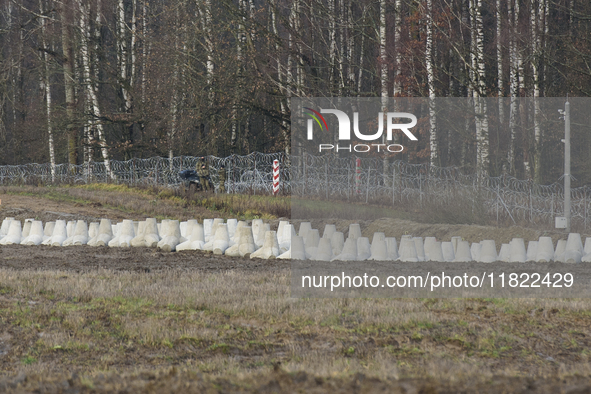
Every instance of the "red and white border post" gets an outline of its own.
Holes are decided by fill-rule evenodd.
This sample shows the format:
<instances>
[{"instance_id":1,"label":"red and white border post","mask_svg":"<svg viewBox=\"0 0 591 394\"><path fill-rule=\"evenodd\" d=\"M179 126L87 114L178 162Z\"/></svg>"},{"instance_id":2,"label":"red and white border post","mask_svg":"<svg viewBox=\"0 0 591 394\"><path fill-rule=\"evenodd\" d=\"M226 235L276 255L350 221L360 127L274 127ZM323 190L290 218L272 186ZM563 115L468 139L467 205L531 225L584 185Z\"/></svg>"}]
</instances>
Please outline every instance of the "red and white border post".
<instances>
[{"instance_id":1,"label":"red and white border post","mask_svg":"<svg viewBox=\"0 0 591 394\"><path fill-rule=\"evenodd\" d=\"M280 178L279 165L279 160L274 160L273 163L273 195L277 195L279 191Z\"/></svg>"}]
</instances>

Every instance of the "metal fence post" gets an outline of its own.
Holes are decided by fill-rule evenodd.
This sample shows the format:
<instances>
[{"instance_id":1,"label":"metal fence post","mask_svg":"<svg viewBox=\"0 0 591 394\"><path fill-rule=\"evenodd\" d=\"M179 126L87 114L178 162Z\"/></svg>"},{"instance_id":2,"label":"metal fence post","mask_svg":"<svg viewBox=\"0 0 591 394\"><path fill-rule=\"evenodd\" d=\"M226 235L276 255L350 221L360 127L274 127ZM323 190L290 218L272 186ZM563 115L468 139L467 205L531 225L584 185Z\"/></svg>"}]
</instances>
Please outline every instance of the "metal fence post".
<instances>
[{"instance_id":1,"label":"metal fence post","mask_svg":"<svg viewBox=\"0 0 591 394\"><path fill-rule=\"evenodd\" d=\"M586 231L587 223L587 210L586 193L586 187L582 190L584 190L584 228Z\"/></svg>"},{"instance_id":2,"label":"metal fence post","mask_svg":"<svg viewBox=\"0 0 591 394\"><path fill-rule=\"evenodd\" d=\"M368 177L367 181L366 198L366 203L368 203L369 195L370 178L371 172L371 167L368 167Z\"/></svg>"},{"instance_id":3,"label":"metal fence post","mask_svg":"<svg viewBox=\"0 0 591 394\"><path fill-rule=\"evenodd\" d=\"M306 160L304 154L302 154L302 158L303 176L303 188L302 192L304 192L305 191L307 187L306 168ZM303 193L302 194L303 196Z\"/></svg>"},{"instance_id":4,"label":"metal fence post","mask_svg":"<svg viewBox=\"0 0 591 394\"><path fill-rule=\"evenodd\" d=\"M230 172L231 178L231 192L234 193L235 193L235 181L234 177L235 177L234 171L235 163L234 158L234 154L232 155Z\"/></svg>"},{"instance_id":5,"label":"metal fence post","mask_svg":"<svg viewBox=\"0 0 591 394\"><path fill-rule=\"evenodd\" d=\"M422 175L419 171L419 190L420 204L422 207L423 202L422 187Z\"/></svg>"},{"instance_id":6,"label":"metal fence post","mask_svg":"<svg viewBox=\"0 0 591 394\"><path fill-rule=\"evenodd\" d=\"M529 199L530 223L533 219L533 208L532 191L532 186L530 183L529 194Z\"/></svg>"},{"instance_id":7,"label":"metal fence post","mask_svg":"<svg viewBox=\"0 0 591 394\"><path fill-rule=\"evenodd\" d=\"M326 198L328 201L329 195L329 185L328 168L328 158L325 162L325 173L326 191Z\"/></svg>"},{"instance_id":8,"label":"metal fence post","mask_svg":"<svg viewBox=\"0 0 591 394\"><path fill-rule=\"evenodd\" d=\"M501 182L497 183L497 226L499 223L499 206L501 202L499 200L501 197Z\"/></svg>"},{"instance_id":9,"label":"metal fence post","mask_svg":"<svg viewBox=\"0 0 591 394\"><path fill-rule=\"evenodd\" d=\"M160 161L156 160L156 165L154 173L155 173L155 184L157 188L158 185L158 166L159 162Z\"/></svg>"},{"instance_id":10,"label":"metal fence post","mask_svg":"<svg viewBox=\"0 0 591 394\"><path fill-rule=\"evenodd\" d=\"M430 167L427 167L426 171L425 172L425 198L428 202L429 200L430 191L429 186L429 173Z\"/></svg>"},{"instance_id":11,"label":"metal fence post","mask_svg":"<svg viewBox=\"0 0 591 394\"><path fill-rule=\"evenodd\" d=\"M350 200L350 167L351 166L347 165L347 199Z\"/></svg>"},{"instance_id":12,"label":"metal fence post","mask_svg":"<svg viewBox=\"0 0 591 394\"><path fill-rule=\"evenodd\" d=\"M553 224L554 216L554 192L552 192L551 207L551 215L550 219L551 225Z\"/></svg>"},{"instance_id":13,"label":"metal fence post","mask_svg":"<svg viewBox=\"0 0 591 394\"><path fill-rule=\"evenodd\" d=\"M356 194L356 200L361 192L360 190L360 186L361 178L360 180L361 174L361 159L356 157L355 162L355 184L356 190L355 188Z\"/></svg>"},{"instance_id":14,"label":"metal fence post","mask_svg":"<svg viewBox=\"0 0 591 394\"><path fill-rule=\"evenodd\" d=\"M395 199L396 181L396 169L395 165L393 165L392 180L392 201L393 207L395 204Z\"/></svg>"},{"instance_id":15,"label":"metal fence post","mask_svg":"<svg viewBox=\"0 0 591 394\"><path fill-rule=\"evenodd\" d=\"M254 161L253 179L253 195L256 195L256 155L253 161Z\"/></svg>"}]
</instances>

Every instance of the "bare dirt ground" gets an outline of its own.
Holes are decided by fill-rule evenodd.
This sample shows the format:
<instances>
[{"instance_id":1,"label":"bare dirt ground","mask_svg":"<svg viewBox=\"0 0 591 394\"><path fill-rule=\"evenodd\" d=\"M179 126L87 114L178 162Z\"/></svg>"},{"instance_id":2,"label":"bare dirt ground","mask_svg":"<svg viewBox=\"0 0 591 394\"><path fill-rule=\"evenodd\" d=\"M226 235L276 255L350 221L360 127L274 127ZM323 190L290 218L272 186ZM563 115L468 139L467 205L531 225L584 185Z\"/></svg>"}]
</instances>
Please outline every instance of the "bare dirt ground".
<instances>
[{"instance_id":1,"label":"bare dirt ground","mask_svg":"<svg viewBox=\"0 0 591 394\"><path fill-rule=\"evenodd\" d=\"M0 392L110 393L236 392L447 393L591 393L591 302L587 300L427 299L295 299L289 297L290 263L279 260L255 260L215 256L199 252L164 253L150 248L127 249L79 247L66 248L10 246L0 248ZM30 196L1 195L0 217L49 219L140 219L144 216L90 203L66 203ZM426 225L394 219L361 223L366 237L378 230L395 237L407 233L423 236L434 235L443 240L457 234L469 239L489 237L503 243L516 235L535 240L542 232L515 227L507 229L479 226ZM348 221L335 221L339 230L347 232Z\"/></svg>"},{"instance_id":2,"label":"bare dirt ground","mask_svg":"<svg viewBox=\"0 0 591 394\"><path fill-rule=\"evenodd\" d=\"M7 268L17 270L55 270L81 272L85 272L90 270L105 269L116 271L155 272L173 269L178 270L197 270L205 272L223 272L227 270L237 270L255 272L262 270L268 271L285 270L290 268L289 261L277 259L272 260L248 259L215 255L200 251L185 251L174 253L162 252L156 249L146 248L120 248L75 246L64 248L45 246L32 247L20 245L0 246L0 268Z\"/></svg>"}]
</instances>

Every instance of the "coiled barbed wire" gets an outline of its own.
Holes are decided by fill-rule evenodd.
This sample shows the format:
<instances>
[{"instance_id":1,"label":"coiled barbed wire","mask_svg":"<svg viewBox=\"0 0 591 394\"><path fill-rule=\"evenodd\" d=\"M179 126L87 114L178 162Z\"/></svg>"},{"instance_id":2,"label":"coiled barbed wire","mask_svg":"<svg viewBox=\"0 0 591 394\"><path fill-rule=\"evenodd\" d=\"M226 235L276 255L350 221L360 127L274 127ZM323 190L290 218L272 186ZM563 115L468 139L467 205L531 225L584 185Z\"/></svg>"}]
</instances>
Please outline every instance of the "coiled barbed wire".
<instances>
[{"instance_id":1,"label":"coiled barbed wire","mask_svg":"<svg viewBox=\"0 0 591 394\"><path fill-rule=\"evenodd\" d=\"M521 220L536 223L552 223L555 216L563 214L563 205L564 192L562 184L558 182L548 185L540 185L528 180L521 180L508 175L495 177L467 174L459 167L438 167L425 164L414 164L401 161L385 162L378 158L359 158L360 168L356 168L357 158L345 157L304 155L287 155L283 153L263 153L256 152L246 155L233 155L226 157L207 156L213 183L218 186L218 170L223 163L227 172L226 187L227 193L246 193L271 194L273 161L278 160L280 164L280 190L282 194L338 199L400 203L424 203L450 204L461 198L482 205L490 216L516 221ZM82 184L107 182L134 185L147 185L176 187L183 183L178 172L187 169L194 169L200 158L191 156L181 156L170 159L159 157L122 161L110 160L110 172L103 162L90 162L79 165L59 164L52 167L49 163L0 166L0 185L25 184ZM591 187L585 186L571 189L571 212L573 223L577 221L586 226L591 213Z\"/></svg>"}]
</instances>

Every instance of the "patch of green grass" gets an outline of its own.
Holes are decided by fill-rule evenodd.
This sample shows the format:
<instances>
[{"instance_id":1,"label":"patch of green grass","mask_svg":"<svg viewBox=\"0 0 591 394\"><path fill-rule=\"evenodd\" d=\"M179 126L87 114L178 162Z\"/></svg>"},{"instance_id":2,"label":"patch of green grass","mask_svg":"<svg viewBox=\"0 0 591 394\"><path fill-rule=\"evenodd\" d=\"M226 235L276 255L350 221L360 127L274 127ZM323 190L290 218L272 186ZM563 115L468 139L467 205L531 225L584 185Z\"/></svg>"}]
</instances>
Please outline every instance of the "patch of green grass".
<instances>
[{"instance_id":1,"label":"patch of green grass","mask_svg":"<svg viewBox=\"0 0 591 394\"><path fill-rule=\"evenodd\" d=\"M0 285L0 295L4 295L12 293L14 290L9 286L2 285L1 287Z\"/></svg>"},{"instance_id":2,"label":"patch of green grass","mask_svg":"<svg viewBox=\"0 0 591 394\"><path fill-rule=\"evenodd\" d=\"M21 360L22 364L26 365L30 365L38 361L37 360L35 357L28 355L22 359Z\"/></svg>"},{"instance_id":3,"label":"patch of green grass","mask_svg":"<svg viewBox=\"0 0 591 394\"><path fill-rule=\"evenodd\" d=\"M143 314L150 310L153 305L153 301L143 298L131 298L120 296L116 296L111 298L99 298L91 300L92 307L106 307L112 309L117 315L138 314Z\"/></svg>"},{"instance_id":4,"label":"patch of green grass","mask_svg":"<svg viewBox=\"0 0 591 394\"><path fill-rule=\"evenodd\" d=\"M346 356L353 356L355 352L355 348L352 346L349 347L344 350L345 357Z\"/></svg>"},{"instance_id":5,"label":"patch of green grass","mask_svg":"<svg viewBox=\"0 0 591 394\"><path fill-rule=\"evenodd\" d=\"M83 376L84 377L80 377L80 384L85 387L91 390L95 389L94 388L94 384L91 378Z\"/></svg>"},{"instance_id":6,"label":"patch of green grass","mask_svg":"<svg viewBox=\"0 0 591 394\"><path fill-rule=\"evenodd\" d=\"M188 201L193 202L195 205L203 207L213 211L221 212L227 215L245 220L256 219L273 219L279 217L291 217L291 198L283 196L253 195L230 194L220 195L207 195L198 193L186 196Z\"/></svg>"},{"instance_id":7,"label":"patch of green grass","mask_svg":"<svg viewBox=\"0 0 591 394\"><path fill-rule=\"evenodd\" d=\"M385 348L388 352L398 357L410 357L420 355L424 355L425 351L416 346L410 346L404 345L400 347L396 347L388 344Z\"/></svg>"},{"instance_id":8,"label":"patch of green grass","mask_svg":"<svg viewBox=\"0 0 591 394\"><path fill-rule=\"evenodd\" d=\"M421 341L424 337L421 333L417 332L416 332L412 334L411 339L415 341Z\"/></svg>"},{"instance_id":9,"label":"patch of green grass","mask_svg":"<svg viewBox=\"0 0 591 394\"><path fill-rule=\"evenodd\" d=\"M225 343L221 343L215 342L217 343L214 343L207 348L208 351L216 352L220 352L225 354L229 351L230 345L229 345Z\"/></svg>"},{"instance_id":10,"label":"patch of green grass","mask_svg":"<svg viewBox=\"0 0 591 394\"><path fill-rule=\"evenodd\" d=\"M121 193L130 193L144 195L152 195L157 194L158 190L157 188L149 188L131 187L125 184L94 183L83 185L79 185L73 186L76 188L94 191L105 191Z\"/></svg>"},{"instance_id":11,"label":"patch of green grass","mask_svg":"<svg viewBox=\"0 0 591 394\"><path fill-rule=\"evenodd\" d=\"M53 300L56 298L55 293L53 290L40 289L42 290L39 290L38 294L49 300Z\"/></svg>"}]
</instances>

